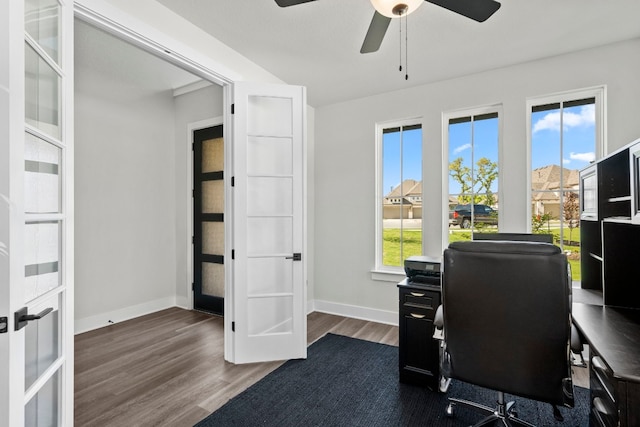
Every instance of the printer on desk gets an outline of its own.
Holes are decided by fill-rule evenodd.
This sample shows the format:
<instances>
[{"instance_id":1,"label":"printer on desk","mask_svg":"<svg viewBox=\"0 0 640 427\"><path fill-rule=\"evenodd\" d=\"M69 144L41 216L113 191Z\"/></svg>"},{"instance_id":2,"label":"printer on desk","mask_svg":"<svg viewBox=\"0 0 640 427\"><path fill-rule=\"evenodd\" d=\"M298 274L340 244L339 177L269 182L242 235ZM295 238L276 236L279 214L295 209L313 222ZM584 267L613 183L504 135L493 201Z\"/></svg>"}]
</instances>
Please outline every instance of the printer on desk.
<instances>
[{"instance_id":1,"label":"printer on desk","mask_svg":"<svg viewBox=\"0 0 640 427\"><path fill-rule=\"evenodd\" d=\"M404 260L404 269L409 283L422 284L434 286L440 286L440 260L438 259L426 256L412 256Z\"/></svg>"}]
</instances>

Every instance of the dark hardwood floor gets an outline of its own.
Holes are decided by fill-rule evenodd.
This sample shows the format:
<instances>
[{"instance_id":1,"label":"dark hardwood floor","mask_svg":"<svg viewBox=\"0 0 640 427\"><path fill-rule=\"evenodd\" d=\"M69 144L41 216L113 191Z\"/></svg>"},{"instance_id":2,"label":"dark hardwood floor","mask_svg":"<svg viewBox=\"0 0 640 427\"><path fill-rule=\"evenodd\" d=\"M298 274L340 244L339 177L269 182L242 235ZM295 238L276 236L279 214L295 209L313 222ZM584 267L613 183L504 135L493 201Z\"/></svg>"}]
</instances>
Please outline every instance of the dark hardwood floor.
<instances>
[{"instance_id":1,"label":"dark hardwood floor","mask_svg":"<svg viewBox=\"0 0 640 427\"><path fill-rule=\"evenodd\" d=\"M223 319L203 313L176 308L172 308L75 336L75 426L125 427L142 426L191 426L224 404L230 399L264 377L284 362L277 362L236 365L224 361L223 348ZM398 346L398 327L315 312L308 316L307 342L311 343L329 332ZM588 379L583 368L573 373L578 385Z\"/></svg>"},{"instance_id":2,"label":"dark hardwood floor","mask_svg":"<svg viewBox=\"0 0 640 427\"><path fill-rule=\"evenodd\" d=\"M284 362L277 362L236 365L224 361L223 346L223 318L177 308L172 308L75 336L75 426L191 426L221 406L233 397L271 372ZM398 327L320 313L313 313L308 316L308 343L313 342L328 332L394 345L398 344Z\"/></svg>"}]
</instances>

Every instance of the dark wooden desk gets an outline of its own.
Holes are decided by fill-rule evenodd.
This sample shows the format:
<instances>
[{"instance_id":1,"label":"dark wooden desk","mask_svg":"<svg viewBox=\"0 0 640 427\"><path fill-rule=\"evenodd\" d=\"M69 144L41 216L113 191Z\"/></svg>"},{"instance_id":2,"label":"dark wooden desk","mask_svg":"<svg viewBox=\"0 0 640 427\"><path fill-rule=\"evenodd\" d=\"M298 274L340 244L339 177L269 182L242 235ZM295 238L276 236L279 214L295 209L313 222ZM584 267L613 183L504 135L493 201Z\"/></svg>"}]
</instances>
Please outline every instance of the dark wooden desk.
<instances>
[{"instance_id":1,"label":"dark wooden desk","mask_svg":"<svg viewBox=\"0 0 640 427\"><path fill-rule=\"evenodd\" d=\"M612 426L629 427L640 426L640 310L605 306L590 305L581 303L574 303L572 309L573 322L585 339L590 349L591 426Z\"/></svg>"}]
</instances>

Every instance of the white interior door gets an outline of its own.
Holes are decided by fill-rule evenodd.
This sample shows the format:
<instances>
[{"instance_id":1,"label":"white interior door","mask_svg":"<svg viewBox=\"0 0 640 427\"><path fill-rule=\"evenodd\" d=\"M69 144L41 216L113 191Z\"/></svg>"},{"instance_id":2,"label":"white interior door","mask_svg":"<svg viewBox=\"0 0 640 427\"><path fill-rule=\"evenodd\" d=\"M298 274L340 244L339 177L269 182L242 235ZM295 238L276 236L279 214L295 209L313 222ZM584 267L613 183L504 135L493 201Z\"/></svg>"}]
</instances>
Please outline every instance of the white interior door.
<instances>
[{"instance_id":1,"label":"white interior door","mask_svg":"<svg viewBox=\"0 0 640 427\"><path fill-rule=\"evenodd\" d=\"M70 116L73 109L73 7L72 3L60 0L3 1L0 7L2 34L0 42L0 61L4 70L0 73L0 117L2 133L0 143L1 174L0 183L0 366L0 426L60 426L73 424L73 333L72 286L73 280L72 173L72 121Z\"/></svg>"},{"instance_id":2,"label":"white interior door","mask_svg":"<svg viewBox=\"0 0 640 427\"><path fill-rule=\"evenodd\" d=\"M233 311L231 315L233 344L232 362L243 363L306 357L306 258L305 254L304 155L306 128L306 88L294 86L236 83L234 87L233 142L234 185L233 190L234 221L233 228L234 270L232 286Z\"/></svg>"}]
</instances>

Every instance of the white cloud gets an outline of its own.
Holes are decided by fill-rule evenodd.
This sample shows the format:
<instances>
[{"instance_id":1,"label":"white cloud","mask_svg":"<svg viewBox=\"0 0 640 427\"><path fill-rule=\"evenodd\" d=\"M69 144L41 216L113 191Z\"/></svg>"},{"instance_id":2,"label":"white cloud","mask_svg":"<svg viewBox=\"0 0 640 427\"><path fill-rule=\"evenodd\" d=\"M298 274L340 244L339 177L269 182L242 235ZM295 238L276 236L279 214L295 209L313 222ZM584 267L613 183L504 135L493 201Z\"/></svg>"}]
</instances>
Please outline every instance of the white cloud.
<instances>
[{"instance_id":1,"label":"white cloud","mask_svg":"<svg viewBox=\"0 0 640 427\"><path fill-rule=\"evenodd\" d=\"M582 106L579 113L564 112L563 123L565 130L572 127L595 125L595 106L592 104L588 105ZM553 112L547 114L535 123L533 127L533 132L535 133L542 130L552 130L559 131L560 127L560 112Z\"/></svg>"},{"instance_id":2,"label":"white cloud","mask_svg":"<svg viewBox=\"0 0 640 427\"><path fill-rule=\"evenodd\" d=\"M466 150L471 149L471 145L472 144L468 143L458 147L453 150L453 154L458 154Z\"/></svg>"},{"instance_id":3,"label":"white cloud","mask_svg":"<svg viewBox=\"0 0 640 427\"><path fill-rule=\"evenodd\" d=\"M571 161L570 159L563 158L562 162L564 165L568 165Z\"/></svg>"},{"instance_id":4,"label":"white cloud","mask_svg":"<svg viewBox=\"0 0 640 427\"><path fill-rule=\"evenodd\" d=\"M593 152L581 153L577 153L571 152L569 156L571 160L578 160L587 162L591 162L595 160L595 153Z\"/></svg>"}]
</instances>

